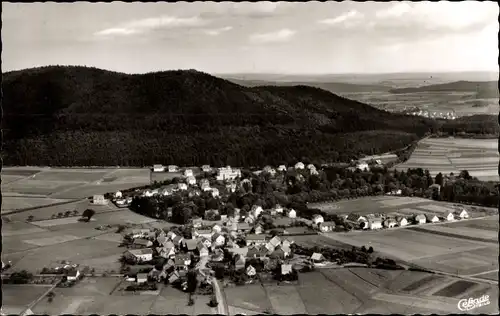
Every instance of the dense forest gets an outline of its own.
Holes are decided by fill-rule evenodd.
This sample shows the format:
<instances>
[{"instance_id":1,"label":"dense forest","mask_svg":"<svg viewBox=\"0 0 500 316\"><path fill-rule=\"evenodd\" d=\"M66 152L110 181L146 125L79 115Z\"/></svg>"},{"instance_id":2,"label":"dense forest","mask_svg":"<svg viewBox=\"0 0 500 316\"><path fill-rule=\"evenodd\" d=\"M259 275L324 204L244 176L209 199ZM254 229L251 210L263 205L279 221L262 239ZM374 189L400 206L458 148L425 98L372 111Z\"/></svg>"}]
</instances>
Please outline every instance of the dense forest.
<instances>
[{"instance_id":1,"label":"dense forest","mask_svg":"<svg viewBox=\"0 0 500 316\"><path fill-rule=\"evenodd\" d=\"M414 196L459 203L469 203L491 207L497 207L499 202L498 183L477 181L465 170L458 174L445 177L442 173L433 178L426 169L410 169L406 171L389 170L385 168L375 168L370 171L350 171L344 168L330 167L320 171L318 175L311 175L305 170L294 170L279 174L274 178L265 172L256 175L244 169L241 177L252 180L238 186L238 191L231 193L226 191L223 184L216 181L211 176L211 186L220 188L222 199L214 198L206 191L199 196L189 196L189 192L179 192L171 196L135 197L130 208L134 211L153 218L167 219L179 224L186 224L195 216L206 217L205 210L219 209L219 215L234 216L234 208L241 208L240 215L246 215L253 205L259 205L266 209L272 208L278 203L285 207L294 208L300 217L311 219L314 214L322 214L326 220L339 221L338 217L319 210L309 208L307 203L347 199L367 196L382 195L400 189L403 196ZM178 178L153 185L155 187L176 183ZM434 183L441 186L439 193L435 188L431 187ZM168 208L172 209L172 218L168 217ZM209 177L206 173L203 177Z\"/></svg>"},{"instance_id":2,"label":"dense forest","mask_svg":"<svg viewBox=\"0 0 500 316\"><path fill-rule=\"evenodd\" d=\"M377 154L402 148L429 133L436 133L441 123L430 119L393 114L336 95L318 88L302 86L284 87L267 86L243 87L225 80L194 70L161 72L138 75L131 75L84 67L52 66L5 73L3 77L4 141L3 161L7 165L94 166L104 165L145 166L156 163L186 165L198 165L206 163L216 166L229 164L238 166L288 163L304 160L316 162L345 162L364 154Z\"/></svg>"},{"instance_id":3,"label":"dense forest","mask_svg":"<svg viewBox=\"0 0 500 316\"><path fill-rule=\"evenodd\" d=\"M462 117L455 120L450 120L445 122L440 129L440 133L447 136L449 135L460 136L479 137L482 135L493 135L498 136L500 131L499 120L500 116L488 115L474 115L472 116Z\"/></svg>"}]
</instances>

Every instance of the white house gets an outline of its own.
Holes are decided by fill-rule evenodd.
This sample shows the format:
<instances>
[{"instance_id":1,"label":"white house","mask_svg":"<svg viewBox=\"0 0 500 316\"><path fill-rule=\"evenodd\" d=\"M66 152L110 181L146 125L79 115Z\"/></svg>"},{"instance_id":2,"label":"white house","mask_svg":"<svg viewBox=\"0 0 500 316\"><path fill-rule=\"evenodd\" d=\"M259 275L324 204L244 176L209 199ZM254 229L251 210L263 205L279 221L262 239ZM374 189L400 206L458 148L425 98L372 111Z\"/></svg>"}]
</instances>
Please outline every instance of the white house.
<instances>
[{"instance_id":1,"label":"white house","mask_svg":"<svg viewBox=\"0 0 500 316\"><path fill-rule=\"evenodd\" d=\"M256 269L251 265L249 265L246 270L246 274L249 276L255 276L256 274Z\"/></svg>"},{"instance_id":2,"label":"white house","mask_svg":"<svg viewBox=\"0 0 500 316\"><path fill-rule=\"evenodd\" d=\"M230 192L232 193L236 192L237 187L236 183L229 183L226 185L226 189Z\"/></svg>"},{"instance_id":3,"label":"white house","mask_svg":"<svg viewBox=\"0 0 500 316\"><path fill-rule=\"evenodd\" d=\"M279 164L278 171L283 172L287 171L287 167L284 165L280 165Z\"/></svg>"},{"instance_id":4,"label":"white house","mask_svg":"<svg viewBox=\"0 0 500 316\"><path fill-rule=\"evenodd\" d=\"M470 218L469 217L469 215L465 209L460 210L462 211L458 211L454 212L454 214L457 218L462 219Z\"/></svg>"},{"instance_id":5,"label":"white house","mask_svg":"<svg viewBox=\"0 0 500 316\"><path fill-rule=\"evenodd\" d=\"M403 227L408 225L408 222L406 218L404 217L398 217L400 216L396 217L396 221L398 225L398 226Z\"/></svg>"},{"instance_id":6,"label":"white house","mask_svg":"<svg viewBox=\"0 0 500 316\"><path fill-rule=\"evenodd\" d=\"M217 188L213 188L212 187L211 192L212 197L219 197L219 190Z\"/></svg>"},{"instance_id":7,"label":"white house","mask_svg":"<svg viewBox=\"0 0 500 316\"><path fill-rule=\"evenodd\" d=\"M310 169L310 175L319 175L319 172L315 169Z\"/></svg>"},{"instance_id":8,"label":"white house","mask_svg":"<svg viewBox=\"0 0 500 316\"><path fill-rule=\"evenodd\" d=\"M191 169L185 169L183 174L184 174L185 177L192 177L193 175L193 170Z\"/></svg>"},{"instance_id":9,"label":"white house","mask_svg":"<svg viewBox=\"0 0 500 316\"><path fill-rule=\"evenodd\" d=\"M154 166L153 164L153 172L163 172L165 171L165 167L163 165L159 164L155 164Z\"/></svg>"},{"instance_id":10,"label":"white house","mask_svg":"<svg viewBox=\"0 0 500 316\"><path fill-rule=\"evenodd\" d=\"M258 217L263 211L262 207L257 205L253 205L251 209L251 212L250 212L253 216L254 218L258 218Z\"/></svg>"},{"instance_id":11,"label":"white house","mask_svg":"<svg viewBox=\"0 0 500 316\"><path fill-rule=\"evenodd\" d=\"M439 217L434 214L426 214L426 221L432 223L439 222Z\"/></svg>"},{"instance_id":12,"label":"white house","mask_svg":"<svg viewBox=\"0 0 500 316\"><path fill-rule=\"evenodd\" d=\"M216 246L223 246L225 242L225 238L224 235L218 233L214 233L212 236L212 243Z\"/></svg>"},{"instance_id":13,"label":"white house","mask_svg":"<svg viewBox=\"0 0 500 316\"><path fill-rule=\"evenodd\" d=\"M304 169L305 167L303 163L301 162L297 162L294 167L296 169Z\"/></svg>"},{"instance_id":14,"label":"white house","mask_svg":"<svg viewBox=\"0 0 500 316\"><path fill-rule=\"evenodd\" d=\"M272 176L274 176L276 174L276 170L270 166L265 166L263 169L263 171L268 173Z\"/></svg>"},{"instance_id":15,"label":"white house","mask_svg":"<svg viewBox=\"0 0 500 316\"><path fill-rule=\"evenodd\" d=\"M216 225L213 225L212 230L214 233L220 233L222 230L221 226L217 225L219 224L214 224Z\"/></svg>"},{"instance_id":16,"label":"white house","mask_svg":"<svg viewBox=\"0 0 500 316\"><path fill-rule=\"evenodd\" d=\"M118 199L118 198L122 198L122 196L123 196L121 191L117 191L114 196L114 197Z\"/></svg>"},{"instance_id":17,"label":"white house","mask_svg":"<svg viewBox=\"0 0 500 316\"><path fill-rule=\"evenodd\" d=\"M153 192L152 191L148 189L148 190L143 191L142 196L148 197L152 197L153 196Z\"/></svg>"},{"instance_id":18,"label":"white house","mask_svg":"<svg viewBox=\"0 0 500 316\"><path fill-rule=\"evenodd\" d=\"M153 257L153 250L150 248L147 248L143 249L131 249L127 250L124 254L127 258L134 259L138 261L151 261Z\"/></svg>"},{"instance_id":19,"label":"white house","mask_svg":"<svg viewBox=\"0 0 500 316\"><path fill-rule=\"evenodd\" d=\"M362 222L366 222L367 221L366 217L360 215L355 213L351 213L346 217L346 221L356 225Z\"/></svg>"},{"instance_id":20,"label":"white house","mask_svg":"<svg viewBox=\"0 0 500 316\"><path fill-rule=\"evenodd\" d=\"M373 230L377 229L381 229L382 227L382 223L381 219L370 219L368 222L368 227Z\"/></svg>"},{"instance_id":21,"label":"white house","mask_svg":"<svg viewBox=\"0 0 500 316\"><path fill-rule=\"evenodd\" d=\"M370 170L369 167L368 163L364 162L360 162L356 164L356 169L359 169L363 171L366 169L368 171Z\"/></svg>"},{"instance_id":22,"label":"white house","mask_svg":"<svg viewBox=\"0 0 500 316\"><path fill-rule=\"evenodd\" d=\"M335 223L333 222L322 222L320 223L319 224L319 228L321 232L329 232L334 230L335 228Z\"/></svg>"},{"instance_id":23,"label":"white house","mask_svg":"<svg viewBox=\"0 0 500 316\"><path fill-rule=\"evenodd\" d=\"M307 167L308 170L312 170L312 169L316 170L316 167L312 164L308 164Z\"/></svg>"},{"instance_id":24,"label":"white house","mask_svg":"<svg viewBox=\"0 0 500 316\"><path fill-rule=\"evenodd\" d=\"M313 224L317 225L324 222L324 219L322 215L316 214L315 214L312 219L313 223Z\"/></svg>"},{"instance_id":25,"label":"white house","mask_svg":"<svg viewBox=\"0 0 500 316\"><path fill-rule=\"evenodd\" d=\"M177 172L179 171L179 167L175 165L168 165L168 172Z\"/></svg>"},{"instance_id":26,"label":"white house","mask_svg":"<svg viewBox=\"0 0 500 316\"><path fill-rule=\"evenodd\" d=\"M104 195L94 195L93 198L93 204L100 205L105 205L109 202L104 198Z\"/></svg>"},{"instance_id":27,"label":"white house","mask_svg":"<svg viewBox=\"0 0 500 316\"><path fill-rule=\"evenodd\" d=\"M187 190L187 188L188 188L186 183L178 183L178 190Z\"/></svg>"},{"instance_id":28,"label":"white house","mask_svg":"<svg viewBox=\"0 0 500 316\"><path fill-rule=\"evenodd\" d=\"M288 209L287 216L290 218L296 218L296 211L294 209L290 209L289 211Z\"/></svg>"},{"instance_id":29,"label":"white house","mask_svg":"<svg viewBox=\"0 0 500 316\"><path fill-rule=\"evenodd\" d=\"M219 181L229 180L233 180L239 177L241 177L241 170L239 169L233 169L229 166L225 167L223 167L218 169L218 172L216 178Z\"/></svg>"},{"instance_id":30,"label":"white house","mask_svg":"<svg viewBox=\"0 0 500 316\"><path fill-rule=\"evenodd\" d=\"M211 169L210 165L204 165L201 167L203 173L204 172L211 172L212 168Z\"/></svg>"},{"instance_id":31,"label":"white house","mask_svg":"<svg viewBox=\"0 0 500 316\"><path fill-rule=\"evenodd\" d=\"M277 204L274 209L276 212L276 213L281 214L283 213L283 207L282 209L281 205Z\"/></svg>"},{"instance_id":32,"label":"white house","mask_svg":"<svg viewBox=\"0 0 500 316\"><path fill-rule=\"evenodd\" d=\"M138 273L136 279L137 279L137 283L143 283L147 282L147 275L148 277L147 273Z\"/></svg>"},{"instance_id":33,"label":"white house","mask_svg":"<svg viewBox=\"0 0 500 316\"><path fill-rule=\"evenodd\" d=\"M211 190L209 180L207 179L201 179L200 182L200 189L203 191L209 191Z\"/></svg>"},{"instance_id":34,"label":"white house","mask_svg":"<svg viewBox=\"0 0 500 316\"><path fill-rule=\"evenodd\" d=\"M193 176L188 176L186 179L187 184L191 185L195 185L196 183L196 178Z\"/></svg>"},{"instance_id":35,"label":"white house","mask_svg":"<svg viewBox=\"0 0 500 316\"><path fill-rule=\"evenodd\" d=\"M421 214L419 214L414 217L414 220L417 225L418 224L424 224L426 223L426 219L425 215Z\"/></svg>"},{"instance_id":36,"label":"white house","mask_svg":"<svg viewBox=\"0 0 500 316\"><path fill-rule=\"evenodd\" d=\"M445 218L448 221L453 221L455 220L455 216L453 212L447 212Z\"/></svg>"}]
</instances>

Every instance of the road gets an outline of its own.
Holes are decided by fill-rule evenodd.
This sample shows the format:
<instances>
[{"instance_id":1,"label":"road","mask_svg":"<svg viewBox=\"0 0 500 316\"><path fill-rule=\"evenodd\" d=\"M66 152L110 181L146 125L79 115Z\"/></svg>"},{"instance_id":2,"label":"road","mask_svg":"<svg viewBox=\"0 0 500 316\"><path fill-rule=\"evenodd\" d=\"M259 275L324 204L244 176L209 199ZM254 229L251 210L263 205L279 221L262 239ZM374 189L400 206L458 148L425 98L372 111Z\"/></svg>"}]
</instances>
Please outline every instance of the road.
<instances>
[{"instance_id":1,"label":"road","mask_svg":"<svg viewBox=\"0 0 500 316\"><path fill-rule=\"evenodd\" d=\"M216 298L218 303L217 307L218 311L218 314L223 315L228 315L228 311L227 302L224 295L221 290L220 285L217 279L213 277L212 280L212 284Z\"/></svg>"}]
</instances>

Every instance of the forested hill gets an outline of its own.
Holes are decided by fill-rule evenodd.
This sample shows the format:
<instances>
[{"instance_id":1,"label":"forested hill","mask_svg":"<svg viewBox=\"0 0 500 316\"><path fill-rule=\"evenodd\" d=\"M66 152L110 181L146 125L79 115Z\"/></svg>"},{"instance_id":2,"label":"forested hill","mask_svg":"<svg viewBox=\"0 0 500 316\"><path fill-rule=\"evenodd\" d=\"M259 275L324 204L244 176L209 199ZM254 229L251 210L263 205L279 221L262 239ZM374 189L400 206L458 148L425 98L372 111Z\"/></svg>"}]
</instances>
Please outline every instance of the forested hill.
<instances>
[{"instance_id":1,"label":"forested hill","mask_svg":"<svg viewBox=\"0 0 500 316\"><path fill-rule=\"evenodd\" d=\"M71 166L128 165L141 166L155 163L187 165L208 163L212 165L255 165L289 163L299 160L315 162L330 161L346 161L360 154L374 154L401 148L430 131L435 131L438 123L429 119L392 114L359 102L346 99L321 89L303 86L285 87L264 86L249 88L195 70L169 71L137 75L131 75L84 67L52 66L5 73L3 79L4 138L5 142L3 157L6 165L60 165Z\"/></svg>"},{"instance_id":2,"label":"forested hill","mask_svg":"<svg viewBox=\"0 0 500 316\"><path fill-rule=\"evenodd\" d=\"M457 81L448 83L406 88L394 89L390 90L390 92L395 94L402 93L429 92L472 92L477 93L477 98L498 98L499 94L498 81Z\"/></svg>"}]
</instances>

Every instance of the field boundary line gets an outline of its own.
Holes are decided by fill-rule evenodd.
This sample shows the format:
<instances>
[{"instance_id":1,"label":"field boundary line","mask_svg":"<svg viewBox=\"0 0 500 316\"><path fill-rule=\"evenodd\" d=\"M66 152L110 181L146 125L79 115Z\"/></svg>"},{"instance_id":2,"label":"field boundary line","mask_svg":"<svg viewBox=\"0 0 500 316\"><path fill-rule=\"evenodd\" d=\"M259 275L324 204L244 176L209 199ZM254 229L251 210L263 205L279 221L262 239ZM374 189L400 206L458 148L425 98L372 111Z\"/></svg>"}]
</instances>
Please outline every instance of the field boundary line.
<instances>
[{"instance_id":1,"label":"field boundary line","mask_svg":"<svg viewBox=\"0 0 500 316\"><path fill-rule=\"evenodd\" d=\"M78 202L83 200L85 199L71 199L73 200L62 201L64 202L59 202L41 206L30 207L21 209L18 209L7 212L1 214L2 216L15 214L33 210L49 207L57 206L74 203L74 202Z\"/></svg>"},{"instance_id":2,"label":"field boundary line","mask_svg":"<svg viewBox=\"0 0 500 316\"><path fill-rule=\"evenodd\" d=\"M44 298L48 295L48 293L52 291L62 280L61 278L59 281L54 284L44 293L37 299L29 304L20 314L21 315L25 315L28 310L30 310Z\"/></svg>"},{"instance_id":3,"label":"field boundary line","mask_svg":"<svg viewBox=\"0 0 500 316\"><path fill-rule=\"evenodd\" d=\"M498 239L497 241L489 239L478 237L468 236L450 233L441 231L431 230L426 230L425 228L417 227L409 227L408 229L419 232L428 233L429 233L442 236L455 238L473 241L496 244L498 244Z\"/></svg>"}]
</instances>

